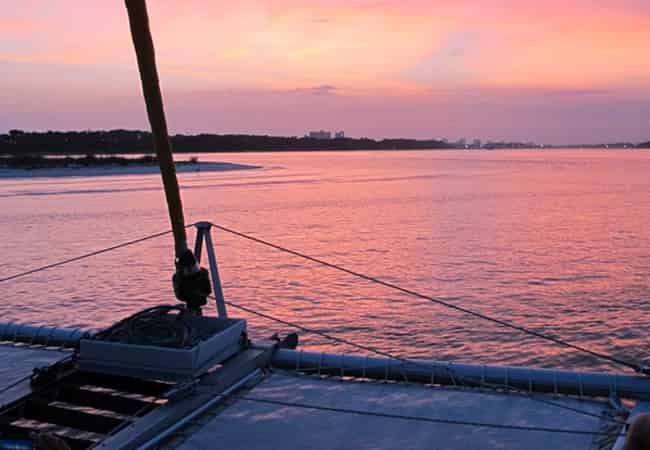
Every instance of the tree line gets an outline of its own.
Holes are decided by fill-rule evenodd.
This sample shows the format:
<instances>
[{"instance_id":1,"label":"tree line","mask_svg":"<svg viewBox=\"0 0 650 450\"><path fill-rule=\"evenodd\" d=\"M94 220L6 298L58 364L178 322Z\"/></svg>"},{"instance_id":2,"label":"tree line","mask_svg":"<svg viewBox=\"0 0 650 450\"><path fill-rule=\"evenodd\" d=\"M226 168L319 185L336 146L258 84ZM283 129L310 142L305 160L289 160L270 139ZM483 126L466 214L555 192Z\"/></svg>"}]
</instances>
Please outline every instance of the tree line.
<instances>
[{"instance_id":1,"label":"tree line","mask_svg":"<svg viewBox=\"0 0 650 450\"><path fill-rule=\"evenodd\" d=\"M211 134L186 135L177 134L170 137L174 152L180 153L223 152L292 151L351 150L436 149L454 148L453 144L438 140L392 139L377 140L366 138L355 139L351 138L317 139L306 137L286 137L261 135ZM29 154L110 154L147 153L153 152L151 132L119 129L110 131L30 132L19 130L12 130L7 134L0 134L0 154L24 155Z\"/></svg>"}]
</instances>

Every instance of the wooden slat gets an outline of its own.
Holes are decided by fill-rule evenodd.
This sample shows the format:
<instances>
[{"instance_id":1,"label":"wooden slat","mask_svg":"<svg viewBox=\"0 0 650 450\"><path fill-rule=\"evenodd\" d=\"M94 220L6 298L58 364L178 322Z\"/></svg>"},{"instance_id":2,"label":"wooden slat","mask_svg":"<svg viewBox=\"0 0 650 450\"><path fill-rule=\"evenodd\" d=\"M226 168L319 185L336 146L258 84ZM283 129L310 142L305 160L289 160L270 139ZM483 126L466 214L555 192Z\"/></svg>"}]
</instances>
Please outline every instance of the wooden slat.
<instances>
[{"instance_id":1,"label":"wooden slat","mask_svg":"<svg viewBox=\"0 0 650 450\"><path fill-rule=\"evenodd\" d=\"M157 397L170 389L171 385L166 383L148 380L144 380L127 377L88 372L77 372L65 379L65 383L81 385L91 385L103 387L125 392Z\"/></svg>"},{"instance_id":2,"label":"wooden slat","mask_svg":"<svg viewBox=\"0 0 650 450\"><path fill-rule=\"evenodd\" d=\"M7 424L0 425L0 435L5 439L29 439L29 434L35 431L35 430L25 427ZM53 433L58 437L66 441L66 442L72 450L84 450L96 444L94 441L69 437L57 433Z\"/></svg>"},{"instance_id":3,"label":"wooden slat","mask_svg":"<svg viewBox=\"0 0 650 450\"><path fill-rule=\"evenodd\" d=\"M249 349L237 355L225 363L223 367L211 374L205 376L196 387L194 394L186 398L163 405L137 421L127 429L113 435L108 438L102 443L100 448L108 448L116 450L133 449L160 434L173 425L249 374L258 368L269 366L272 351L272 347L262 349Z\"/></svg>"},{"instance_id":4,"label":"wooden slat","mask_svg":"<svg viewBox=\"0 0 650 450\"><path fill-rule=\"evenodd\" d=\"M110 411L129 416L141 416L145 414L152 408L156 406L155 403L148 402L113 394L85 389L70 385L63 385L56 400L80 406L88 406L97 409Z\"/></svg>"},{"instance_id":5,"label":"wooden slat","mask_svg":"<svg viewBox=\"0 0 650 450\"><path fill-rule=\"evenodd\" d=\"M25 405L24 416L22 417L39 421L102 434L106 434L118 427L125 421L105 416L87 413L80 411L45 404L39 401L30 401Z\"/></svg>"}]
</instances>

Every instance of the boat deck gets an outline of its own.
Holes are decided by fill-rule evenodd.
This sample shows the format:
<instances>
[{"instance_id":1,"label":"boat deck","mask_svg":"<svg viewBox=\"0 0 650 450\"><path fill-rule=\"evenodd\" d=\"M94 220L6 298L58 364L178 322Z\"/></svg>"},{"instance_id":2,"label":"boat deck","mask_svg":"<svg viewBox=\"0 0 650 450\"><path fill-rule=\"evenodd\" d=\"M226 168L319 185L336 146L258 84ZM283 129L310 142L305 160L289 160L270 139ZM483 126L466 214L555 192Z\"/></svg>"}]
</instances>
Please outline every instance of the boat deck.
<instances>
[{"instance_id":1,"label":"boat deck","mask_svg":"<svg viewBox=\"0 0 650 450\"><path fill-rule=\"evenodd\" d=\"M165 447L186 450L210 448L217 442L220 448L263 449L273 448L292 449L463 449L592 449L611 448L618 430L614 430L611 437L595 434L575 434L562 432L534 431L459 424L454 421L593 432L601 432L609 422L600 416L610 408L608 402L549 396L542 396L551 405L521 394L426 386L411 384L335 379L301 375L282 371L273 371L247 392L236 394L228 404L210 412L170 440ZM375 415L361 414L353 411L364 411ZM410 420L394 416L410 416ZM585 412L577 413L569 408Z\"/></svg>"},{"instance_id":2,"label":"boat deck","mask_svg":"<svg viewBox=\"0 0 650 450\"><path fill-rule=\"evenodd\" d=\"M11 343L0 343L0 407L10 403L20 397L26 395L29 391L29 378L34 368L46 366L53 364L64 359L70 355L70 351L56 349L36 348L25 345L18 345Z\"/></svg>"},{"instance_id":3,"label":"boat deck","mask_svg":"<svg viewBox=\"0 0 650 450\"><path fill-rule=\"evenodd\" d=\"M90 440L67 436L76 449L96 445L101 449L146 447L185 450L212 448L218 442L220 448L245 449L249 450L274 448L291 449L464 449L611 449L622 428L611 421L613 410L609 401L542 394L532 395L472 388L430 386L419 384L312 375L274 368L262 371L253 368L265 366L269 353L263 350L249 350L237 356L222 369L207 377L193 394L156 409L152 403L149 414L128 414L134 424L108 439ZM0 345L0 404L7 405L30 393L29 378L33 368L57 362L69 356L68 351L34 348L23 345ZM100 410L129 406L136 400L119 397L97 410L107 400L102 397L95 402L89 397L81 403L95 407L90 423L98 419L115 420ZM240 387L226 394L224 388L248 377ZM116 389L109 381L96 376L97 380L85 380ZM69 426L50 414L39 419ZM202 405L220 397L219 401L193 415ZM163 438L161 432L173 425L175 430ZM77 408L64 402L63 408ZM143 445L148 438L151 445Z\"/></svg>"},{"instance_id":4,"label":"boat deck","mask_svg":"<svg viewBox=\"0 0 650 450\"><path fill-rule=\"evenodd\" d=\"M29 440L32 431L46 431L63 439L72 450L84 450L96 446L121 429L129 426L164 403L160 397L172 385L152 380L141 380L120 376L84 372L75 368L74 360L70 359L71 352L51 349L36 348L25 345L0 345L1 380L0 395L0 447L5 448L1 442ZM34 368L39 368L47 366L51 369L40 373L36 384L32 385L31 375Z\"/></svg>"}]
</instances>

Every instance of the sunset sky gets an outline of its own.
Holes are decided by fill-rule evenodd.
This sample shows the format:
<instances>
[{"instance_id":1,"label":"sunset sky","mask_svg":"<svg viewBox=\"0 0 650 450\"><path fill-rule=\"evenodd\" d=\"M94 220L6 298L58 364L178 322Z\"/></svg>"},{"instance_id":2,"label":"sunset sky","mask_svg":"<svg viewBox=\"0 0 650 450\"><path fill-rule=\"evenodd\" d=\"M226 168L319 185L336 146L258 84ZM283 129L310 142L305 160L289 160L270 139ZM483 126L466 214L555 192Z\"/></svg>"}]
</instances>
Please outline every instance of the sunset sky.
<instances>
[{"instance_id":1,"label":"sunset sky","mask_svg":"<svg viewBox=\"0 0 650 450\"><path fill-rule=\"evenodd\" d=\"M349 136L531 140L546 143L585 143L626 140L636 142L650 139L650 0L404 0L394 1L326 0L213 1L184 0L148 0L149 10L170 131L299 135L313 129L344 129ZM121 0L3 0L0 23L0 133L15 127L28 130L65 130L125 128L148 128L125 9Z\"/></svg>"}]
</instances>

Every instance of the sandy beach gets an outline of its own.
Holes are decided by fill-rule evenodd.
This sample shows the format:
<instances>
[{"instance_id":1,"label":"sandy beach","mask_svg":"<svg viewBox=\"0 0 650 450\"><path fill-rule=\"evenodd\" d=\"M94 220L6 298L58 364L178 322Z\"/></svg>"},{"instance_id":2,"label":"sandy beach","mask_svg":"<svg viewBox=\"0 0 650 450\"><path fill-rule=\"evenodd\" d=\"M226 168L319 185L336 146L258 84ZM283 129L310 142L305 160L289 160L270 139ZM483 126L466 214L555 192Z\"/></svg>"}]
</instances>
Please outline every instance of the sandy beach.
<instances>
[{"instance_id":1,"label":"sandy beach","mask_svg":"<svg viewBox=\"0 0 650 450\"><path fill-rule=\"evenodd\" d=\"M116 165L90 167L80 166L74 166L59 168L40 168L32 169L0 168L0 179L13 178L48 178L71 177L110 176L119 176L138 175L159 174L160 170L157 163L150 163L146 164L124 166ZM223 162L183 162L175 164L177 173L207 172L205 173L227 171L260 169L260 166L256 166Z\"/></svg>"}]
</instances>

